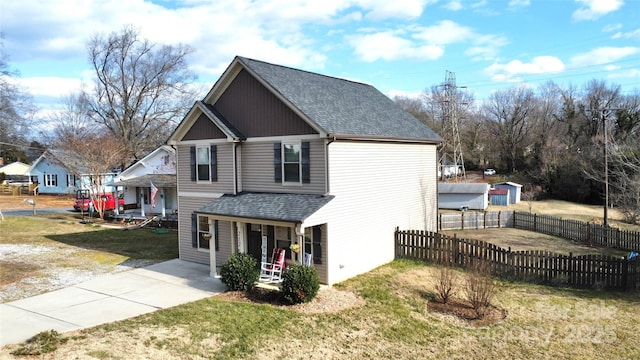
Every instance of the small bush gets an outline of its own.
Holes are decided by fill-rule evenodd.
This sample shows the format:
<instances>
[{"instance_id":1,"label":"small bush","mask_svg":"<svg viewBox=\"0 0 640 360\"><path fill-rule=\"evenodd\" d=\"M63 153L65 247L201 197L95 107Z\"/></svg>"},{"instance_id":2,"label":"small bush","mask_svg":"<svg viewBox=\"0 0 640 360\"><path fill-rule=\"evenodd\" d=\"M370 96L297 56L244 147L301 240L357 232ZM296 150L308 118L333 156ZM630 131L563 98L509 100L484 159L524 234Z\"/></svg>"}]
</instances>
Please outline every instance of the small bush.
<instances>
[{"instance_id":1,"label":"small bush","mask_svg":"<svg viewBox=\"0 0 640 360\"><path fill-rule=\"evenodd\" d=\"M448 301L456 292L455 287L457 276L455 271L449 268L441 267L435 288L439 295L442 302L446 304Z\"/></svg>"},{"instance_id":2,"label":"small bush","mask_svg":"<svg viewBox=\"0 0 640 360\"><path fill-rule=\"evenodd\" d=\"M473 264L468 270L467 277L464 289L467 298L479 318L483 318L487 311L491 305L491 302L495 296L497 291L497 284L491 277L489 264L483 261L480 261Z\"/></svg>"},{"instance_id":3,"label":"small bush","mask_svg":"<svg viewBox=\"0 0 640 360\"><path fill-rule=\"evenodd\" d=\"M10 354L20 356L29 356L45 354L57 350L59 344L63 344L68 340L62 337L62 335L55 330L50 330L41 332L29 339L17 349Z\"/></svg>"},{"instance_id":4,"label":"small bush","mask_svg":"<svg viewBox=\"0 0 640 360\"><path fill-rule=\"evenodd\" d=\"M257 266L257 261L250 254L235 254L228 258L228 262L222 265L220 273L222 282L225 283L229 290L234 291L249 291L258 279L260 272Z\"/></svg>"},{"instance_id":5,"label":"small bush","mask_svg":"<svg viewBox=\"0 0 640 360\"><path fill-rule=\"evenodd\" d=\"M284 299L291 304L296 304L311 301L317 295L319 288L319 279L316 271L314 268L305 266L299 264L295 264L286 268L283 273L282 294Z\"/></svg>"}]
</instances>

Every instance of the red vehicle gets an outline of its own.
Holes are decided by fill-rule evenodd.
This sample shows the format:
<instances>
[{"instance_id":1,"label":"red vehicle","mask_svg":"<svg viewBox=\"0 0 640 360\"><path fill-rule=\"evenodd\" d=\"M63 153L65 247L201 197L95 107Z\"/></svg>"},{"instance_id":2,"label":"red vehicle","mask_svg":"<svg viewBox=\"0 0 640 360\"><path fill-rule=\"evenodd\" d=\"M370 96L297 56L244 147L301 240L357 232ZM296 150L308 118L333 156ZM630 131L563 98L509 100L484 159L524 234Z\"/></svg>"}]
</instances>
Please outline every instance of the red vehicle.
<instances>
[{"instance_id":1,"label":"red vehicle","mask_svg":"<svg viewBox=\"0 0 640 360\"><path fill-rule=\"evenodd\" d=\"M91 206L91 200L89 195L86 190L82 190L77 192L76 200L73 206L76 211L89 211ZM105 193L100 195L102 206L103 211L112 211L116 209L116 201L112 193ZM119 212L124 212L124 199L118 199L117 204ZM97 200L94 200L92 206L93 204L93 212L97 211Z\"/></svg>"}]
</instances>

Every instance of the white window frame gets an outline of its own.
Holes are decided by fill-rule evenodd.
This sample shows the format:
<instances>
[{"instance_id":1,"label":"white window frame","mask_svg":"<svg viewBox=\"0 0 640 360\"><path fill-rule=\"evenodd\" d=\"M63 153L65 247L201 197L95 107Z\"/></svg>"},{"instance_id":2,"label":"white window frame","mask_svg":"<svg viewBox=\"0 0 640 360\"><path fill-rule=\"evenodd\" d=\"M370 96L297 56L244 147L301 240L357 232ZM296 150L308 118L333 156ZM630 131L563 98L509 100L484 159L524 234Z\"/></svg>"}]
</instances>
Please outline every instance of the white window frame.
<instances>
[{"instance_id":1,"label":"white window frame","mask_svg":"<svg viewBox=\"0 0 640 360\"><path fill-rule=\"evenodd\" d=\"M206 146L197 146L196 149L196 181L200 183L211 183L211 159L210 146ZM208 172L206 179L200 179L200 165L207 165ZM206 151L207 155L207 164L201 164L199 155L201 150Z\"/></svg>"},{"instance_id":2,"label":"white window frame","mask_svg":"<svg viewBox=\"0 0 640 360\"><path fill-rule=\"evenodd\" d=\"M57 178L56 174L44 174L44 177L45 187L57 187Z\"/></svg>"},{"instance_id":3,"label":"white window frame","mask_svg":"<svg viewBox=\"0 0 640 360\"><path fill-rule=\"evenodd\" d=\"M197 222L197 230L198 232L197 239L198 237L197 248L200 251L209 252L211 248L211 243L214 242L215 247L215 239L214 237L216 234L211 233L211 228L212 225L210 220L208 217L199 215ZM207 248L201 246L202 235L206 233L210 233L213 235L209 240L209 247ZM206 222L206 230L201 226Z\"/></svg>"},{"instance_id":4,"label":"white window frame","mask_svg":"<svg viewBox=\"0 0 640 360\"><path fill-rule=\"evenodd\" d=\"M76 176L73 174L67 174L67 181L68 187L75 187L76 185Z\"/></svg>"},{"instance_id":5,"label":"white window frame","mask_svg":"<svg viewBox=\"0 0 640 360\"><path fill-rule=\"evenodd\" d=\"M302 186L302 146L301 141L297 140L298 141L283 141L281 151L282 167L282 185L295 185ZM287 162L285 150L287 146L292 146L297 147L298 153L298 162L297 160L298 168L298 177L297 181L287 181L285 168L287 164L293 164L296 162Z\"/></svg>"}]
</instances>

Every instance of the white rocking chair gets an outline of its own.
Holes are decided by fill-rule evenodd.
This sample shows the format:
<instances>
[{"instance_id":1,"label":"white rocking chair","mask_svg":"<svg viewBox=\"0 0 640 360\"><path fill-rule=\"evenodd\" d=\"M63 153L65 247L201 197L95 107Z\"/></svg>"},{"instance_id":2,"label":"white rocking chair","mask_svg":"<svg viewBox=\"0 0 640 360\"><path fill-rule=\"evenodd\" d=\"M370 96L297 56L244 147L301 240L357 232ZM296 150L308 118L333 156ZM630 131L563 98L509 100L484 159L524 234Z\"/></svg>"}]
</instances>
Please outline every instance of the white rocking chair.
<instances>
[{"instance_id":1,"label":"white rocking chair","mask_svg":"<svg viewBox=\"0 0 640 360\"><path fill-rule=\"evenodd\" d=\"M284 268L285 262L285 249L279 248L274 248L271 262L261 262L261 271L259 279L260 282L278 282L282 281L282 272Z\"/></svg>"}]
</instances>

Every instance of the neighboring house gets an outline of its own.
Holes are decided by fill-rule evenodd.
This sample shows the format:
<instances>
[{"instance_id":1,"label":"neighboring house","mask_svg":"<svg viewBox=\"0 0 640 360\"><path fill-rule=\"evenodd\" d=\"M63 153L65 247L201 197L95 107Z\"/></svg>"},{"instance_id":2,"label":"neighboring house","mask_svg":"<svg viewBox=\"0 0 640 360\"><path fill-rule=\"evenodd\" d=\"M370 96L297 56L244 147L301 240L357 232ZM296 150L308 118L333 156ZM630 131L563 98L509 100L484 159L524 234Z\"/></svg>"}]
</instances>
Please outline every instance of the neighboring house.
<instances>
[{"instance_id":1,"label":"neighboring house","mask_svg":"<svg viewBox=\"0 0 640 360\"><path fill-rule=\"evenodd\" d=\"M509 190L507 189L501 188L497 188L495 189L490 189L489 192L489 200L491 205L496 205L507 206L509 203Z\"/></svg>"},{"instance_id":2,"label":"neighboring house","mask_svg":"<svg viewBox=\"0 0 640 360\"><path fill-rule=\"evenodd\" d=\"M489 184L485 183L438 183L438 207L441 209L464 209L483 210L488 207Z\"/></svg>"},{"instance_id":3,"label":"neighboring house","mask_svg":"<svg viewBox=\"0 0 640 360\"><path fill-rule=\"evenodd\" d=\"M210 265L212 275L234 253L250 253L259 261L270 257L274 247L286 248L287 263L302 262L304 253L309 255L322 283L332 284L365 272L394 259L394 231L396 227L437 231L437 164L436 147L442 141L439 136L372 86L240 57L236 57L202 101L197 101L169 139L169 144L176 146L179 208L179 251L181 259ZM299 254L293 253L288 247L297 242L301 247Z\"/></svg>"},{"instance_id":4,"label":"neighboring house","mask_svg":"<svg viewBox=\"0 0 640 360\"><path fill-rule=\"evenodd\" d=\"M177 211L176 168L176 158L175 149L164 144L120 173L114 180L114 185L119 187L125 201L125 212L138 211L141 215L152 214L161 214L163 217ZM158 189L152 202L152 184Z\"/></svg>"},{"instance_id":5,"label":"neighboring house","mask_svg":"<svg viewBox=\"0 0 640 360\"><path fill-rule=\"evenodd\" d=\"M493 185L497 189L505 189L509 190L509 204L515 204L519 203L521 199L521 195L522 185L512 182L502 182L504 183L500 183Z\"/></svg>"},{"instance_id":6,"label":"neighboring house","mask_svg":"<svg viewBox=\"0 0 640 360\"><path fill-rule=\"evenodd\" d=\"M5 180L7 183L16 182L28 182L28 177L27 175L30 165L21 162L17 161L0 167L0 173L4 173L6 176Z\"/></svg>"},{"instance_id":7,"label":"neighboring house","mask_svg":"<svg viewBox=\"0 0 640 360\"><path fill-rule=\"evenodd\" d=\"M53 149L48 149L32 164L28 171L32 183L38 183L37 191L42 194L75 194L77 190L84 189L89 189L89 185L92 178L99 176L103 178L102 183L105 184L100 190L100 192L114 192L116 188L111 185L116 174L116 171L102 174L89 174L84 171L79 172L73 169L83 169L85 168L77 156L68 151Z\"/></svg>"}]
</instances>

